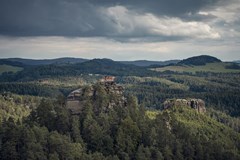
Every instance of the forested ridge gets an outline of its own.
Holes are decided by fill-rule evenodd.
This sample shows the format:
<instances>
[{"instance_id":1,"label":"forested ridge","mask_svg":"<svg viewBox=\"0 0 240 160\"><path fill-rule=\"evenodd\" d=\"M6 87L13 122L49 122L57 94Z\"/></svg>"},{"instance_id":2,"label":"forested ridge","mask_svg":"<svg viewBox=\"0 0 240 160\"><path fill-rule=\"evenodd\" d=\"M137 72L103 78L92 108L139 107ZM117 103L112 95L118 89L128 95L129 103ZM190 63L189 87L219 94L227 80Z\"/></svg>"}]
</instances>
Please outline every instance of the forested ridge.
<instances>
[{"instance_id":1,"label":"forested ridge","mask_svg":"<svg viewBox=\"0 0 240 160\"><path fill-rule=\"evenodd\" d=\"M218 122L207 115L197 112L191 108L183 107L173 108L159 112L151 119L143 106L138 106L136 97L130 96L127 99L127 106L123 107L115 107L106 111L100 108L106 107L110 100L104 91L99 87L99 94L94 97L88 99L83 111L78 115L71 115L65 105L65 98L60 96L56 100L46 99L42 99L37 107L32 109L31 113L20 121L16 121L12 118L5 119L1 124L0 130L1 144L0 154L1 159L137 159L227 159L240 159L240 134L224 124Z\"/></svg>"},{"instance_id":2,"label":"forested ridge","mask_svg":"<svg viewBox=\"0 0 240 160\"><path fill-rule=\"evenodd\" d=\"M35 66L26 66L24 70L16 73L16 74L10 72L10 73L6 72L1 75L0 78L0 82L24 81L35 80L41 78L45 78L61 76L78 76L82 74L103 74L118 76L136 75L141 76L152 75L156 72L151 71L146 68L128 64L124 64L108 59L94 59L82 63L68 64L54 64Z\"/></svg>"}]
</instances>

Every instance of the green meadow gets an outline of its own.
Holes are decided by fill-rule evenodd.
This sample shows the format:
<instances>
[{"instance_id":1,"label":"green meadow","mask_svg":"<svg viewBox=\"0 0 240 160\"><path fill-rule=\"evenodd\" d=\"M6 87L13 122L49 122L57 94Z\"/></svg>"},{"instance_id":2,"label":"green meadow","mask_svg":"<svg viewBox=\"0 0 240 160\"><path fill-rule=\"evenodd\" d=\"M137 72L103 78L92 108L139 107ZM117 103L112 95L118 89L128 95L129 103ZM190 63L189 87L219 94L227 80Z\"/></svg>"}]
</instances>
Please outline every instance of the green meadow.
<instances>
[{"instance_id":1,"label":"green meadow","mask_svg":"<svg viewBox=\"0 0 240 160\"><path fill-rule=\"evenodd\" d=\"M191 66L186 65L176 66L168 66L160 68L152 69L153 70L161 72L168 71L181 72L179 73L186 72L194 73L199 72L206 72L223 73L239 73L240 71L239 69L228 69L225 67L231 64L229 63L224 63L221 62L217 63L209 63L205 65L201 66L195 66L191 65Z\"/></svg>"},{"instance_id":2,"label":"green meadow","mask_svg":"<svg viewBox=\"0 0 240 160\"><path fill-rule=\"evenodd\" d=\"M1 74L5 72L14 72L14 73L22 70L24 68L9 65L7 65L3 64L5 65L0 65L0 74Z\"/></svg>"}]
</instances>

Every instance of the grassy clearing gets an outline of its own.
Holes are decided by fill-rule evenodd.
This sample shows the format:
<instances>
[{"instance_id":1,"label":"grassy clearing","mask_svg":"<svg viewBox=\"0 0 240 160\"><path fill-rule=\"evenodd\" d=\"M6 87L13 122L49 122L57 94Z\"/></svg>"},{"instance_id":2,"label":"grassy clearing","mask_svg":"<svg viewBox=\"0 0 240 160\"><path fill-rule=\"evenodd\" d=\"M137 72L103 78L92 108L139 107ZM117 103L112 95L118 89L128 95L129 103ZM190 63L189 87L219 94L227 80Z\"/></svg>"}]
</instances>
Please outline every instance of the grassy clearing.
<instances>
[{"instance_id":1,"label":"grassy clearing","mask_svg":"<svg viewBox=\"0 0 240 160\"><path fill-rule=\"evenodd\" d=\"M18 67L7 65L3 64L5 65L0 65L0 74L4 73L5 72L14 72L14 73L22 70L24 68Z\"/></svg>"},{"instance_id":2,"label":"grassy clearing","mask_svg":"<svg viewBox=\"0 0 240 160\"><path fill-rule=\"evenodd\" d=\"M238 69L226 69L225 67L231 64L229 63L225 63L219 62L221 63L209 63L203 66L165 66L167 67L153 69L153 70L161 72L167 71L182 72L189 72L194 73L202 71L204 72L208 72L223 73L240 73L240 70Z\"/></svg>"},{"instance_id":3,"label":"grassy clearing","mask_svg":"<svg viewBox=\"0 0 240 160\"><path fill-rule=\"evenodd\" d=\"M145 113L148 118L154 120L152 119L156 119L156 116L161 113L160 111L156 110L147 110Z\"/></svg>"}]
</instances>

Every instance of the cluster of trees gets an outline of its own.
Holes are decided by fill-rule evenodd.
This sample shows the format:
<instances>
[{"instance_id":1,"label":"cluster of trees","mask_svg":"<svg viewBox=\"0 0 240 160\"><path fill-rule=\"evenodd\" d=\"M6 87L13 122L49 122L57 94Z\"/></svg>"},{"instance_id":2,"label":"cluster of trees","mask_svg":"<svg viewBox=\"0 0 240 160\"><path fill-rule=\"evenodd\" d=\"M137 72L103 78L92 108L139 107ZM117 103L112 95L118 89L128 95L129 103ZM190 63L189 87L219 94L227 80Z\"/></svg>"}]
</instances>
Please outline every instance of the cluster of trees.
<instances>
[{"instance_id":1,"label":"cluster of trees","mask_svg":"<svg viewBox=\"0 0 240 160\"><path fill-rule=\"evenodd\" d=\"M118 76L117 81L122 84L125 88L127 93L134 95L138 97L140 103L149 108L162 109L163 107L162 105L165 100L169 98L185 98L190 97L203 99L206 103L207 106L215 106L219 110L226 112L232 116L239 116L240 114L238 107L240 104L240 96L239 92L240 88L239 74L232 74L228 73L224 74L216 73L199 73L195 75L167 74L165 73L161 75L149 76L148 78L144 77L129 76ZM7 91L10 92L23 95L29 95L49 97L54 97L59 94L67 95L71 91L78 87L79 83L72 80L67 80L67 81L68 85L61 85L65 80L61 80L65 78L60 76L55 77L56 76L49 74L55 78L46 78L53 84L43 84L37 80L33 81L21 82L4 82L0 83L0 92L2 93ZM99 76L92 76L82 75L80 76L85 84L92 83L96 82L99 78ZM93 62L89 62L84 65L92 65ZM53 71L57 76L60 71L58 72ZM121 70L127 74L129 73L124 70ZM26 79L28 77L24 74L23 74ZM46 71L52 71L46 68ZM74 80L76 76L72 76ZM98 62L97 59L94 64ZM39 66L44 68L45 66ZM53 85L58 83L59 85ZM168 81L167 83L163 81ZM60 72L64 73L63 71Z\"/></svg>"},{"instance_id":2,"label":"cluster of trees","mask_svg":"<svg viewBox=\"0 0 240 160\"><path fill-rule=\"evenodd\" d=\"M118 76L116 80L125 87L126 93L137 96L139 100L139 103L149 108L162 109L164 101L169 98L185 98L190 97L203 99L206 103L207 106L215 106L219 110L226 112L232 116L239 116L240 114L238 107L240 104L240 97L239 93L240 87L239 74L229 74L231 73L223 74L212 73L206 74L198 74L200 75L195 75L163 74L165 75L145 78L147 77L125 76ZM2 93L7 91L10 92L23 95L29 95L49 97L54 97L57 95L62 94L66 96L68 93L78 87L79 83L72 80L67 80L68 85L62 85L60 84L66 81L64 77L46 78L53 84L43 84L37 80L28 82L8 82L0 83L0 92ZM81 75L82 82L86 84L96 82L99 78L99 76L93 76ZM59 85L53 85L58 83Z\"/></svg>"},{"instance_id":3,"label":"cluster of trees","mask_svg":"<svg viewBox=\"0 0 240 160\"><path fill-rule=\"evenodd\" d=\"M130 94L134 95L138 97L140 103L149 108L163 109L163 103L166 99L171 98L199 98L203 99L206 103L207 107L213 106L217 109L226 112L232 116L239 116L240 114L239 108L240 104L240 87L239 74L217 74L201 76L179 75L170 74L159 77L148 77L147 82L145 77L125 77L119 78L119 82L125 85L126 92ZM168 80L172 83L165 83L162 79ZM174 87L177 83L181 87Z\"/></svg>"},{"instance_id":4,"label":"cluster of trees","mask_svg":"<svg viewBox=\"0 0 240 160\"><path fill-rule=\"evenodd\" d=\"M240 69L240 65L236 63L232 63L232 64L226 66L225 68L228 69Z\"/></svg>"},{"instance_id":5,"label":"cluster of trees","mask_svg":"<svg viewBox=\"0 0 240 160\"><path fill-rule=\"evenodd\" d=\"M53 98L60 94L67 95L70 91L74 90L74 87L72 86L68 86L64 87L60 86L56 86L44 85L37 82L33 83L34 82L20 82L16 83L12 82L6 83L0 83L0 93L3 93L8 92L23 95L28 95L46 97L53 97Z\"/></svg>"},{"instance_id":6,"label":"cluster of trees","mask_svg":"<svg viewBox=\"0 0 240 160\"><path fill-rule=\"evenodd\" d=\"M127 106L116 106L112 108L102 109L98 108L107 108L108 103L115 98L110 98L100 87L95 87L99 93L92 97L85 97L86 104L82 112L78 115L71 115L66 107L64 97L59 96L56 100L43 99L38 106L22 123L18 122L14 122L11 118L7 121L3 122L0 127L0 155L1 159L61 159L120 159L124 160L131 159L135 160L150 159L154 159L158 160L165 159L175 159L179 160L184 159L240 159L240 134L228 127L210 118L209 116L201 114L189 108L174 108L158 113L155 118L150 119L147 115L143 106L139 106L135 97L131 96L127 98Z\"/></svg>"},{"instance_id":7,"label":"cluster of trees","mask_svg":"<svg viewBox=\"0 0 240 160\"><path fill-rule=\"evenodd\" d=\"M10 118L15 122L22 122L22 119L30 114L31 110L36 108L40 102L41 98L40 97L28 96L22 96L14 94L8 93L4 93L0 95L0 123L9 119Z\"/></svg>"},{"instance_id":8,"label":"cluster of trees","mask_svg":"<svg viewBox=\"0 0 240 160\"><path fill-rule=\"evenodd\" d=\"M20 67L27 67L25 65L20 62L14 62L10 60L4 59L0 59L0 65L5 65L3 64L8 65Z\"/></svg>"},{"instance_id":9,"label":"cluster of trees","mask_svg":"<svg viewBox=\"0 0 240 160\"><path fill-rule=\"evenodd\" d=\"M212 108L209 108L207 114L210 117L225 125L230 127L236 131L240 133L240 118L238 117L232 117L223 112L220 111Z\"/></svg>"}]
</instances>

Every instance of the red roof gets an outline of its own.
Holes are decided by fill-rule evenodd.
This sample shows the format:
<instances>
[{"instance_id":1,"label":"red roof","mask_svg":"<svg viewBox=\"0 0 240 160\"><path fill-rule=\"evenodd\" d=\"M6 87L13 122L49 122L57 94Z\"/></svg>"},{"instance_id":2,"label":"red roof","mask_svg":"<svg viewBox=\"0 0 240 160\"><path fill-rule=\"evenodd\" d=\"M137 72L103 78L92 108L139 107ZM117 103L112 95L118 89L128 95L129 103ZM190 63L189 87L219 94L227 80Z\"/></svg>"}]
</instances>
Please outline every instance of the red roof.
<instances>
[{"instance_id":1,"label":"red roof","mask_svg":"<svg viewBox=\"0 0 240 160\"><path fill-rule=\"evenodd\" d=\"M115 80L115 77L111 76L105 76L104 80L108 82L111 82Z\"/></svg>"}]
</instances>

